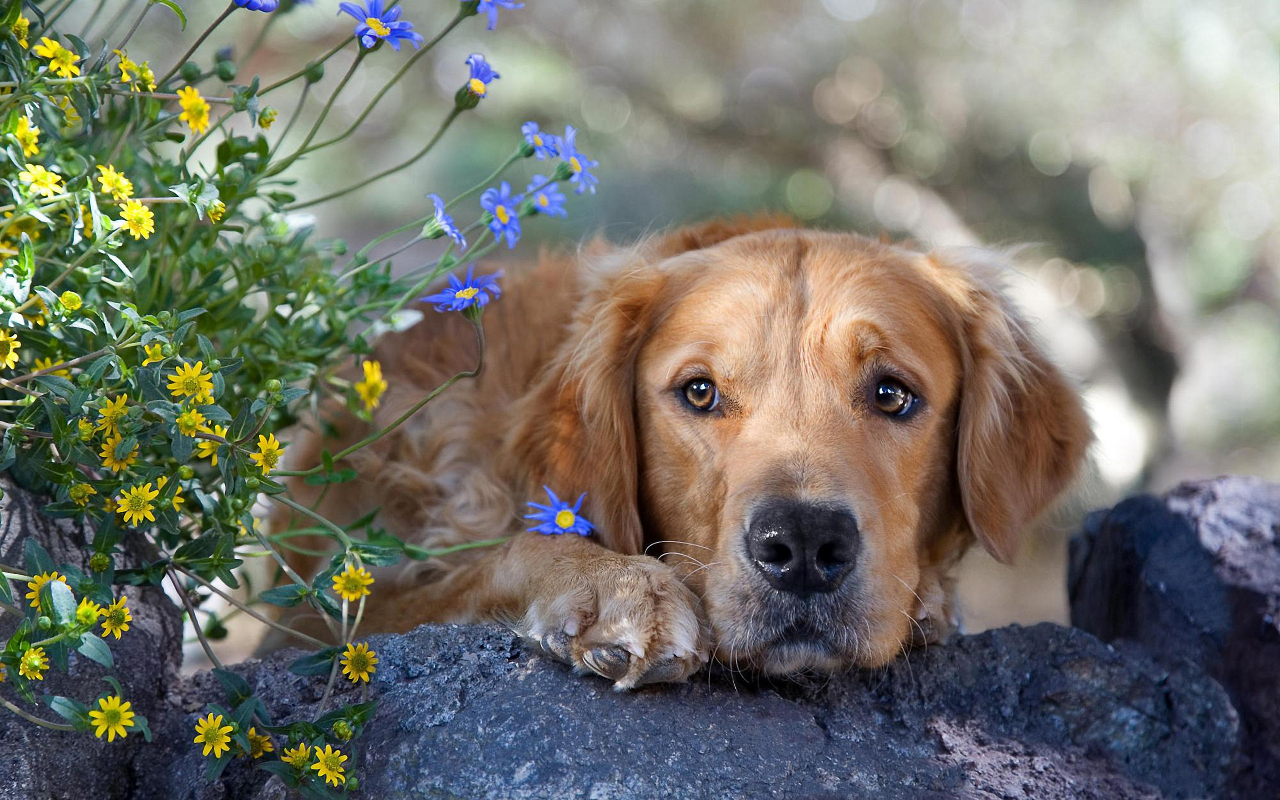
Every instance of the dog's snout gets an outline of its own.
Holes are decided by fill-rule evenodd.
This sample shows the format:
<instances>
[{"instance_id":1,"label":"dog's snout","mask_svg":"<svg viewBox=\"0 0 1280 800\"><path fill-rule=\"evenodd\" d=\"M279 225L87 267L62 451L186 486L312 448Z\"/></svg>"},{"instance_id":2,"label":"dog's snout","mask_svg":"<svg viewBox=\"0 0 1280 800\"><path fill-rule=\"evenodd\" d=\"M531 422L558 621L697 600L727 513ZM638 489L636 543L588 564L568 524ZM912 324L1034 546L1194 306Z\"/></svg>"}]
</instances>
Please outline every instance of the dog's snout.
<instances>
[{"instance_id":1,"label":"dog's snout","mask_svg":"<svg viewBox=\"0 0 1280 800\"><path fill-rule=\"evenodd\" d=\"M843 507L777 499L761 507L752 516L746 536L747 553L754 566L773 587L781 591L802 595L834 591L855 565L859 542L857 523L852 513Z\"/></svg>"}]
</instances>

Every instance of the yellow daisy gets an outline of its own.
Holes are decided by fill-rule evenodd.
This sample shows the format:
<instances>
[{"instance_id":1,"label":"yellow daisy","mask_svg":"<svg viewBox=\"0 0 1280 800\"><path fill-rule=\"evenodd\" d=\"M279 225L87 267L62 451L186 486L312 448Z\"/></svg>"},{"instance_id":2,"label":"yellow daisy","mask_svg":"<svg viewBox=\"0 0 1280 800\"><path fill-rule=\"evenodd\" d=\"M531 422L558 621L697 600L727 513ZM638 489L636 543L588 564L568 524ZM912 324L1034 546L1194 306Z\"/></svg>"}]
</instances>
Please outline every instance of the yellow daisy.
<instances>
[{"instance_id":1,"label":"yellow daisy","mask_svg":"<svg viewBox=\"0 0 1280 800\"><path fill-rule=\"evenodd\" d=\"M18 359L17 351L21 346L21 342L7 329L0 329L0 367L11 369L16 366Z\"/></svg>"},{"instance_id":2,"label":"yellow daisy","mask_svg":"<svg viewBox=\"0 0 1280 800\"><path fill-rule=\"evenodd\" d=\"M76 610L75 619L77 624L88 627L96 623L103 613L102 606L85 597L81 601Z\"/></svg>"},{"instance_id":3,"label":"yellow daisy","mask_svg":"<svg viewBox=\"0 0 1280 800\"><path fill-rule=\"evenodd\" d=\"M349 643L340 661L343 668L343 672L353 683L368 682L371 675L376 672L376 667L378 659L375 651L369 649L366 643L355 645Z\"/></svg>"},{"instance_id":4,"label":"yellow daisy","mask_svg":"<svg viewBox=\"0 0 1280 800\"><path fill-rule=\"evenodd\" d=\"M92 724L95 728L95 736L100 739L105 732L110 743L118 735L122 738L127 737L127 728L133 725L135 715L129 702L121 702L120 696L110 696L99 700L100 710L89 710L89 716Z\"/></svg>"},{"instance_id":5,"label":"yellow daisy","mask_svg":"<svg viewBox=\"0 0 1280 800\"><path fill-rule=\"evenodd\" d=\"M196 397L212 393L213 388L211 375L205 372L202 361L197 361L194 365L186 364L179 365L174 375L169 378L168 389L175 398Z\"/></svg>"},{"instance_id":6,"label":"yellow daisy","mask_svg":"<svg viewBox=\"0 0 1280 800\"><path fill-rule=\"evenodd\" d=\"M216 200L207 208L207 213L210 221L216 223L220 221L224 215L226 210L225 204L220 200Z\"/></svg>"},{"instance_id":7,"label":"yellow daisy","mask_svg":"<svg viewBox=\"0 0 1280 800\"><path fill-rule=\"evenodd\" d=\"M222 445L218 441L200 438L197 444L197 455L201 458L211 458L211 466L217 466L218 462L218 448ZM225 438L227 431L226 426L219 425L215 425L212 430L206 427L201 431Z\"/></svg>"},{"instance_id":8,"label":"yellow daisy","mask_svg":"<svg viewBox=\"0 0 1280 800\"><path fill-rule=\"evenodd\" d=\"M310 766L329 784L336 786L346 782L342 763L349 759L338 750L334 750L331 746L326 744L323 752L317 747L315 754L317 761Z\"/></svg>"},{"instance_id":9,"label":"yellow daisy","mask_svg":"<svg viewBox=\"0 0 1280 800\"><path fill-rule=\"evenodd\" d=\"M118 513L122 513L127 523L137 525L144 520L154 522L155 520L153 513L154 507L152 503L159 494L158 490L153 490L151 482L125 489L116 499Z\"/></svg>"},{"instance_id":10,"label":"yellow daisy","mask_svg":"<svg viewBox=\"0 0 1280 800\"><path fill-rule=\"evenodd\" d=\"M82 306L83 302L81 297L78 293L68 290L63 292L59 297L59 301L66 310L73 312L79 310Z\"/></svg>"},{"instance_id":11,"label":"yellow daisy","mask_svg":"<svg viewBox=\"0 0 1280 800\"><path fill-rule=\"evenodd\" d=\"M55 571L48 573L42 573L35 575L27 585L30 591L25 596L30 602L31 607L38 612L41 610L41 606L39 596L40 591L45 584L54 581L59 581L66 585L66 579L57 572Z\"/></svg>"},{"instance_id":12,"label":"yellow daisy","mask_svg":"<svg viewBox=\"0 0 1280 800\"><path fill-rule=\"evenodd\" d=\"M49 66L51 70L63 78L70 78L80 74L80 69L77 65L79 56L66 48L56 41L47 37L42 37L41 42L32 51L36 56L49 59Z\"/></svg>"},{"instance_id":13,"label":"yellow daisy","mask_svg":"<svg viewBox=\"0 0 1280 800\"><path fill-rule=\"evenodd\" d=\"M69 496L76 504L82 507L86 506L88 499L91 495L96 495L97 493L93 486L83 483L76 483L69 490Z\"/></svg>"},{"instance_id":14,"label":"yellow daisy","mask_svg":"<svg viewBox=\"0 0 1280 800\"><path fill-rule=\"evenodd\" d=\"M135 240L148 238L154 231L154 215L152 211L138 200L129 200L124 203L121 213L121 224L131 234Z\"/></svg>"},{"instance_id":15,"label":"yellow daisy","mask_svg":"<svg viewBox=\"0 0 1280 800\"><path fill-rule=\"evenodd\" d=\"M147 60L139 64L139 76L137 81L133 85L133 89L136 91L140 89L151 92L156 89L156 82L154 73Z\"/></svg>"},{"instance_id":16,"label":"yellow daisy","mask_svg":"<svg viewBox=\"0 0 1280 800\"><path fill-rule=\"evenodd\" d=\"M115 453L117 447L122 441L122 436L118 432L105 440L99 453L103 460L103 466L109 468L114 472L119 472L130 467L136 460L140 448L136 444L129 453L122 458L117 457Z\"/></svg>"},{"instance_id":17,"label":"yellow daisy","mask_svg":"<svg viewBox=\"0 0 1280 800\"><path fill-rule=\"evenodd\" d=\"M32 296L33 305L31 309L23 312L22 315L27 322L33 326L45 326L45 315L48 309L43 299L39 295Z\"/></svg>"},{"instance_id":18,"label":"yellow daisy","mask_svg":"<svg viewBox=\"0 0 1280 800\"><path fill-rule=\"evenodd\" d=\"M182 504L185 503L185 498L182 497L182 487L178 486L175 490L175 493L171 501L171 505L175 511L179 511ZM158 478L157 485L160 490L163 490L166 485L168 480L168 476L162 476Z\"/></svg>"},{"instance_id":19,"label":"yellow daisy","mask_svg":"<svg viewBox=\"0 0 1280 800\"><path fill-rule=\"evenodd\" d=\"M212 752L215 758L221 757L222 753L230 748L230 734L233 730L232 726L222 726L223 716L210 713L207 717L199 720L195 727L197 735L194 741L197 744L204 744L203 755L208 756Z\"/></svg>"},{"instance_id":20,"label":"yellow daisy","mask_svg":"<svg viewBox=\"0 0 1280 800\"><path fill-rule=\"evenodd\" d=\"M43 673L48 667L48 659L42 647L27 648L19 660L18 669L20 675L30 680L43 680Z\"/></svg>"},{"instance_id":21,"label":"yellow daisy","mask_svg":"<svg viewBox=\"0 0 1280 800\"><path fill-rule=\"evenodd\" d=\"M33 126L29 116L24 115L19 118L14 135L22 147L24 156L29 157L37 155L39 151L38 142L40 128Z\"/></svg>"},{"instance_id":22,"label":"yellow daisy","mask_svg":"<svg viewBox=\"0 0 1280 800\"><path fill-rule=\"evenodd\" d=\"M127 84L131 84L131 88L137 92L137 87L133 85L133 81L139 71L138 65L127 56L127 52L117 49L112 52L119 58L119 62L118 66L121 72L121 81Z\"/></svg>"},{"instance_id":23,"label":"yellow daisy","mask_svg":"<svg viewBox=\"0 0 1280 800\"><path fill-rule=\"evenodd\" d=\"M162 346L159 342L154 344L144 346L145 359L142 362L142 366L147 366L153 363L157 363L163 361L164 357L162 353Z\"/></svg>"},{"instance_id":24,"label":"yellow daisy","mask_svg":"<svg viewBox=\"0 0 1280 800\"><path fill-rule=\"evenodd\" d=\"M389 386L384 379L380 362L371 360L363 362L362 366L364 375L364 379L353 386L363 402L366 410L370 410L378 406L382 395Z\"/></svg>"},{"instance_id":25,"label":"yellow daisy","mask_svg":"<svg viewBox=\"0 0 1280 800\"><path fill-rule=\"evenodd\" d=\"M133 196L133 186L131 182L124 174L119 172L111 165L98 165L97 168L100 173L98 180L100 184L102 192L110 194L116 201L125 201Z\"/></svg>"},{"instance_id":26,"label":"yellow daisy","mask_svg":"<svg viewBox=\"0 0 1280 800\"><path fill-rule=\"evenodd\" d=\"M352 564L348 564L343 572L333 576L333 591L347 601L354 602L363 597L371 594L369 587L375 582L372 576L364 567L357 569Z\"/></svg>"},{"instance_id":27,"label":"yellow daisy","mask_svg":"<svg viewBox=\"0 0 1280 800\"><path fill-rule=\"evenodd\" d=\"M56 361L52 358L37 358L35 361L35 367L36 371L42 371L63 362ZM68 378L72 377L69 369L64 368L55 370L47 374Z\"/></svg>"},{"instance_id":28,"label":"yellow daisy","mask_svg":"<svg viewBox=\"0 0 1280 800\"><path fill-rule=\"evenodd\" d=\"M110 436L117 435L119 431L118 426L120 420L127 412L126 406L128 399L128 394L123 394L113 399L108 398L107 402L99 412L99 418L95 426L96 430L103 430Z\"/></svg>"},{"instance_id":29,"label":"yellow daisy","mask_svg":"<svg viewBox=\"0 0 1280 800\"><path fill-rule=\"evenodd\" d=\"M86 442L91 439L95 430L94 424L85 418L80 418L77 422L79 439Z\"/></svg>"},{"instance_id":30,"label":"yellow daisy","mask_svg":"<svg viewBox=\"0 0 1280 800\"><path fill-rule=\"evenodd\" d=\"M249 754L251 758L258 758L267 753L274 751L274 745L269 736L264 734L257 734L255 727L250 727L246 735L250 745L250 752Z\"/></svg>"},{"instance_id":31,"label":"yellow daisy","mask_svg":"<svg viewBox=\"0 0 1280 800\"><path fill-rule=\"evenodd\" d=\"M103 611L102 632L102 638L112 635L119 641L122 632L127 632L130 627L128 623L132 621L131 613L127 606L127 598L122 596Z\"/></svg>"},{"instance_id":32,"label":"yellow daisy","mask_svg":"<svg viewBox=\"0 0 1280 800\"><path fill-rule=\"evenodd\" d=\"M30 187L33 193L48 198L53 197L63 192L62 177L48 170L43 166L36 164L26 164L18 174L19 180Z\"/></svg>"},{"instance_id":33,"label":"yellow daisy","mask_svg":"<svg viewBox=\"0 0 1280 800\"><path fill-rule=\"evenodd\" d=\"M258 440L259 452L250 454L250 458L261 468L262 474L267 475L275 468L284 449L272 433L268 436L259 435Z\"/></svg>"},{"instance_id":34,"label":"yellow daisy","mask_svg":"<svg viewBox=\"0 0 1280 800\"><path fill-rule=\"evenodd\" d=\"M176 424L180 432L186 436L192 436L197 432L203 429L206 418L199 412L192 407L184 412L176 418Z\"/></svg>"},{"instance_id":35,"label":"yellow daisy","mask_svg":"<svg viewBox=\"0 0 1280 800\"><path fill-rule=\"evenodd\" d=\"M207 102L195 87L187 86L178 91L179 101L183 111L179 116L179 120L186 123L195 134L203 134L209 125L209 116L210 108Z\"/></svg>"},{"instance_id":36,"label":"yellow daisy","mask_svg":"<svg viewBox=\"0 0 1280 800\"><path fill-rule=\"evenodd\" d=\"M27 49L29 46L28 38L30 25L30 20L23 15L19 14L12 26L11 31L23 49Z\"/></svg>"},{"instance_id":37,"label":"yellow daisy","mask_svg":"<svg viewBox=\"0 0 1280 800\"><path fill-rule=\"evenodd\" d=\"M305 766L310 759L310 747L304 742L299 744L294 748L287 748L282 751L281 758L282 761L296 768L301 768Z\"/></svg>"}]
</instances>

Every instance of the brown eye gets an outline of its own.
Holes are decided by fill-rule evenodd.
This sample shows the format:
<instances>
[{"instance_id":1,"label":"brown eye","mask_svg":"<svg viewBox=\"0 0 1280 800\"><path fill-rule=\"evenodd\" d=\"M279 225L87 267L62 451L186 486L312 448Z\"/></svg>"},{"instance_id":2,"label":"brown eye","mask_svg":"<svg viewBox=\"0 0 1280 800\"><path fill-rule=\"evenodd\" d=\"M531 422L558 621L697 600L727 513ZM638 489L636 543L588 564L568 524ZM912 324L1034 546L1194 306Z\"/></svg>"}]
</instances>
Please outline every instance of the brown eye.
<instances>
[{"instance_id":1,"label":"brown eye","mask_svg":"<svg viewBox=\"0 0 1280 800\"><path fill-rule=\"evenodd\" d=\"M717 406L720 400L716 385L710 380L705 378L695 378L685 384L682 390L683 398L693 409L704 412L713 411Z\"/></svg>"},{"instance_id":2,"label":"brown eye","mask_svg":"<svg viewBox=\"0 0 1280 800\"><path fill-rule=\"evenodd\" d=\"M875 387L873 399L876 408L884 414L895 417L904 417L911 413L917 403L917 399L914 394L898 381L893 379L883 379Z\"/></svg>"}]
</instances>

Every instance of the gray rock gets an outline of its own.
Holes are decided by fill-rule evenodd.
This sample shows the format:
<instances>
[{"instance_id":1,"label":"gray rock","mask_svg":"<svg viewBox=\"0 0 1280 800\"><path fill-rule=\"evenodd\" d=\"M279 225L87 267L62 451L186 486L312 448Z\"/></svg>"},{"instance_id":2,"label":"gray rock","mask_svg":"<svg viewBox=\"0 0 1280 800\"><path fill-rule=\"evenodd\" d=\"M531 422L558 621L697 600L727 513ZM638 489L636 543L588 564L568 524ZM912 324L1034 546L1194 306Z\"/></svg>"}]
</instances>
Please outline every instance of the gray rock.
<instances>
[{"instance_id":1,"label":"gray rock","mask_svg":"<svg viewBox=\"0 0 1280 800\"><path fill-rule=\"evenodd\" d=\"M1231 477L1185 484L1161 497L1139 496L1092 515L1072 544L1070 586L1072 623L1105 639L1136 641L1166 662L1192 660L1224 685L1240 714L1242 733L1242 765L1227 794L1242 798L1276 798L1280 782L1280 486L1249 478Z\"/></svg>"}]
</instances>

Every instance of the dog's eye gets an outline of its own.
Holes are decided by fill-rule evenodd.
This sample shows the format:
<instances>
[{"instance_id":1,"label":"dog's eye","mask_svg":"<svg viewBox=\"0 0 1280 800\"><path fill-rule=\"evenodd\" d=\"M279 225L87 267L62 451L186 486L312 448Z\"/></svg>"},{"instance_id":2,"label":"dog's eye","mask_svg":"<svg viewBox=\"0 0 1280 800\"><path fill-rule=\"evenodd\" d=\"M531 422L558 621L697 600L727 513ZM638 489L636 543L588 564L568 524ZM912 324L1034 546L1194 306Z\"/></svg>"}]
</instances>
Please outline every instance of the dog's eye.
<instances>
[{"instance_id":1,"label":"dog's eye","mask_svg":"<svg viewBox=\"0 0 1280 800\"><path fill-rule=\"evenodd\" d=\"M705 412L711 411L717 407L720 399L717 387L712 381L706 378L695 378L684 385L682 391L685 401L694 409Z\"/></svg>"},{"instance_id":2,"label":"dog's eye","mask_svg":"<svg viewBox=\"0 0 1280 800\"><path fill-rule=\"evenodd\" d=\"M875 387L873 399L876 408L881 412L887 415L897 417L905 417L916 407L917 399L913 393L897 380L891 379L883 379Z\"/></svg>"}]
</instances>

